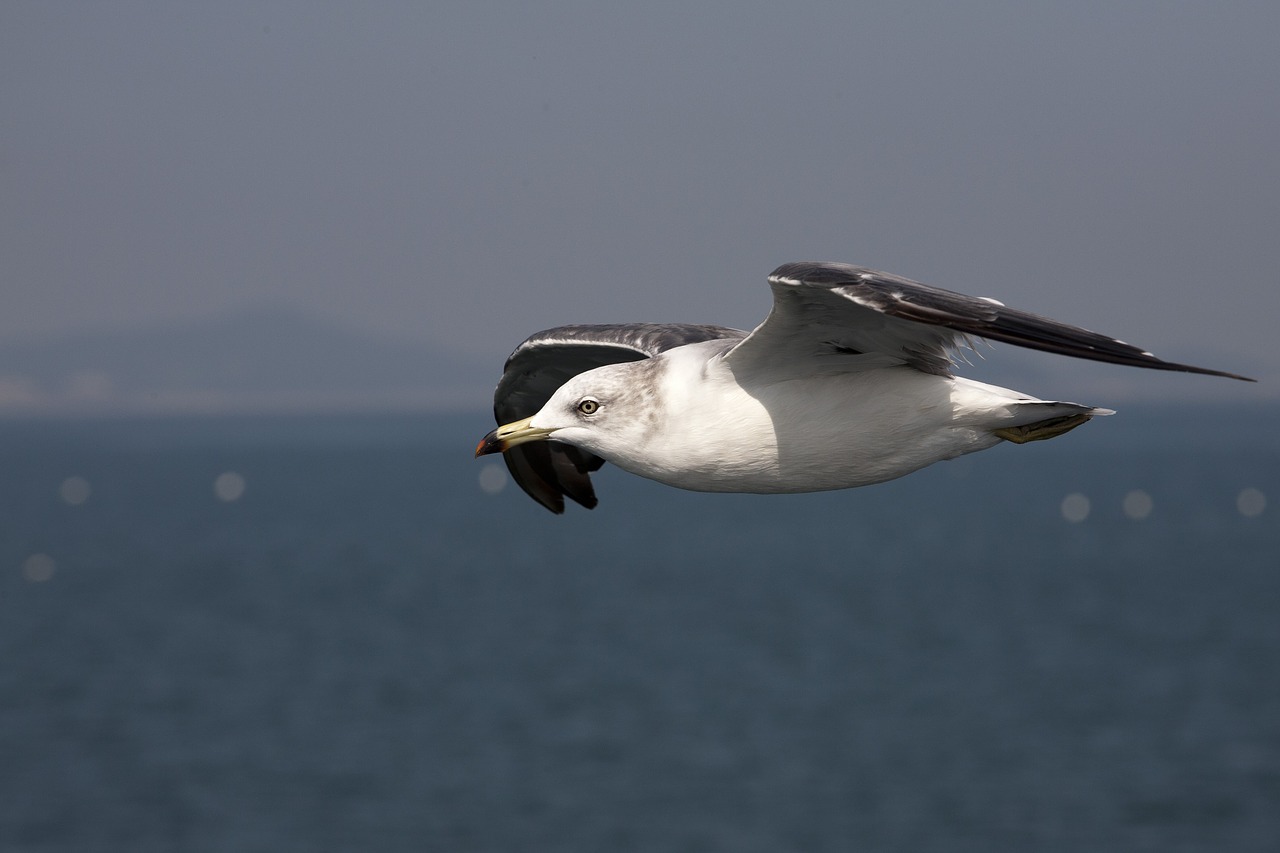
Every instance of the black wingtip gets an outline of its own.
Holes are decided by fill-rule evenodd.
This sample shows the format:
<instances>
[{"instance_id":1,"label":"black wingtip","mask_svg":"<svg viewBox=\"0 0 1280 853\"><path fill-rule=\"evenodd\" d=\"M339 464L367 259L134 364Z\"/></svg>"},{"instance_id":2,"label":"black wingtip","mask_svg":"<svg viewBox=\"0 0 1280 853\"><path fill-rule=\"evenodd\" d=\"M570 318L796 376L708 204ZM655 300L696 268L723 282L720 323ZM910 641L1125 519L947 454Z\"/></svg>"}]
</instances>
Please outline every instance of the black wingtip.
<instances>
[{"instance_id":1,"label":"black wingtip","mask_svg":"<svg viewBox=\"0 0 1280 853\"><path fill-rule=\"evenodd\" d=\"M1147 353L1146 354L1152 361L1136 364L1135 366L1219 377L1254 383L1259 381L1253 378L1233 373L1178 363L1168 362Z\"/></svg>"},{"instance_id":2,"label":"black wingtip","mask_svg":"<svg viewBox=\"0 0 1280 853\"><path fill-rule=\"evenodd\" d=\"M568 445L561 445L551 442L531 442L509 448L501 454L516 484L543 507L557 516L565 513L566 497L587 509L593 509L598 503L588 474L602 466L604 460Z\"/></svg>"}]
</instances>

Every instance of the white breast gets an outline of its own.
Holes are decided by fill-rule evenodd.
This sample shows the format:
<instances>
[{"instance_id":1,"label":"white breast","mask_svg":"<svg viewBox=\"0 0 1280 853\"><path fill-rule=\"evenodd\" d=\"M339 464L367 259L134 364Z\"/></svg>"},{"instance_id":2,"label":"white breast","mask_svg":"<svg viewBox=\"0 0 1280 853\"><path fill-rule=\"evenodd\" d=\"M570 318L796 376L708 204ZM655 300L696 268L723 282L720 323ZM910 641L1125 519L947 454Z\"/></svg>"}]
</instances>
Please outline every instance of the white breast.
<instances>
[{"instance_id":1,"label":"white breast","mask_svg":"<svg viewBox=\"0 0 1280 853\"><path fill-rule=\"evenodd\" d=\"M742 386L719 358L709 358L702 344L668 352L669 362L661 380L663 411L643 443L611 461L629 471L677 487L701 491L794 492L848 488L893 479L940 460L992 446L999 440L964 415L966 408L953 399L956 381L906 368L884 368Z\"/></svg>"}]
</instances>

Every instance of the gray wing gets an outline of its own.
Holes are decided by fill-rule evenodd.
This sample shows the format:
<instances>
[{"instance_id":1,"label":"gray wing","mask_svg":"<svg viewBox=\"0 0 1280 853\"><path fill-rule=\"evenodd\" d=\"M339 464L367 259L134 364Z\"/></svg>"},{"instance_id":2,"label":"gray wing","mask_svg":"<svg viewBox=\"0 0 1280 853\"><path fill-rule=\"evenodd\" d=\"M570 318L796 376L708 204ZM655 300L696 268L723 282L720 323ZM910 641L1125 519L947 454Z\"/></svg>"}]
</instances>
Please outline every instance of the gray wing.
<instances>
[{"instance_id":1,"label":"gray wing","mask_svg":"<svg viewBox=\"0 0 1280 853\"><path fill-rule=\"evenodd\" d=\"M606 364L640 360L686 344L719 339L741 340L746 332L717 326L688 324L617 324L609 325L569 325L538 332L519 345L508 358L494 395L494 413L499 426L534 415L564 382L575 375ZM502 454L513 477L525 492L554 513L564 512L564 495L589 509L597 503L588 474L599 469L605 460L588 452L560 442L532 442L511 448Z\"/></svg>"},{"instance_id":2,"label":"gray wing","mask_svg":"<svg viewBox=\"0 0 1280 853\"><path fill-rule=\"evenodd\" d=\"M1147 368L1205 374L1252 381L1243 376L1163 360L1127 343L1041 316L1008 308L996 300L969 296L929 286L891 274L845 264L797 261L781 266L768 277L774 296L774 307L766 320L724 358L731 364L790 364L812 371L812 359L833 353L864 354L895 360L930 374L950 375L951 353L974 336L1079 358Z\"/></svg>"}]
</instances>

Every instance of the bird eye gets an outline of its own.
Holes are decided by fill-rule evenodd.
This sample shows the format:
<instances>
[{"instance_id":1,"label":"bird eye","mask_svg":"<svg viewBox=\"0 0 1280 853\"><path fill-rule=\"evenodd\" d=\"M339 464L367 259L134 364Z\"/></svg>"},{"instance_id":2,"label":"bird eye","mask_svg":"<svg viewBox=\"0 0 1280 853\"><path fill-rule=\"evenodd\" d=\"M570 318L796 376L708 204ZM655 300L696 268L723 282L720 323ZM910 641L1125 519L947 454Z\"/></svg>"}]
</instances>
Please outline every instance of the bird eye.
<instances>
[{"instance_id":1,"label":"bird eye","mask_svg":"<svg viewBox=\"0 0 1280 853\"><path fill-rule=\"evenodd\" d=\"M599 409L599 403L597 400L590 398L585 398L577 404L577 410L584 415L592 415Z\"/></svg>"}]
</instances>

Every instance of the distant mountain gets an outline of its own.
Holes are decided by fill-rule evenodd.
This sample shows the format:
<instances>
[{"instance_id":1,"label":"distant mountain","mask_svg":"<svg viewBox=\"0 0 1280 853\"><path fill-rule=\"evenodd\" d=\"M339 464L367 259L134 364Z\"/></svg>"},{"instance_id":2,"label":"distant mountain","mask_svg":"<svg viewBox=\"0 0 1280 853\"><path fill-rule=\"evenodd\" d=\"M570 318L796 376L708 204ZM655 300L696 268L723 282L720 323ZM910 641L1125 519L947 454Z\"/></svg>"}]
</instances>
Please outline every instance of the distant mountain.
<instances>
[{"instance_id":1,"label":"distant mountain","mask_svg":"<svg viewBox=\"0 0 1280 853\"><path fill-rule=\"evenodd\" d=\"M377 338L314 317L277 308L242 312L198 322L81 334L48 341L0 344L0 417L44 414L351 411L487 408L501 364L461 358L430 346ZM1136 402L1258 398L1258 387L1221 379L1103 365L1004 346L979 345L957 369L958 374L1038 396L1117 408ZM1193 363L1233 367L1225 358L1184 352Z\"/></svg>"},{"instance_id":2,"label":"distant mountain","mask_svg":"<svg viewBox=\"0 0 1280 853\"><path fill-rule=\"evenodd\" d=\"M494 365L479 365L425 345L379 339L309 316L277 309L241 312L209 320L132 330L100 331L38 342L0 344L0 415L73 413L339 410L385 408L453 408L486 404L496 378Z\"/></svg>"}]
</instances>

